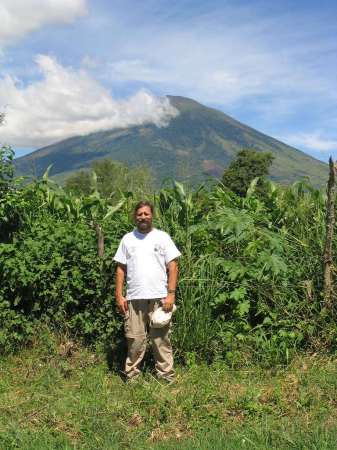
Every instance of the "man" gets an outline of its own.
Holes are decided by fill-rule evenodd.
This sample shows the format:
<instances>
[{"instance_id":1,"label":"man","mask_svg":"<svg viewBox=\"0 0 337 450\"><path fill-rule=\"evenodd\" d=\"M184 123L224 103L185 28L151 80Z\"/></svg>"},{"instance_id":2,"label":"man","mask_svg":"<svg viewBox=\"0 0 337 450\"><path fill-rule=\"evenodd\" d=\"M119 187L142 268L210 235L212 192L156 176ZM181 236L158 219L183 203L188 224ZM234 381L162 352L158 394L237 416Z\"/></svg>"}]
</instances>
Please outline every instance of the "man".
<instances>
[{"instance_id":1,"label":"man","mask_svg":"<svg viewBox=\"0 0 337 450\"><path fill-rule=\"evenodd\" d=\"M115 296L119 311L124 315L125 323L125 334L127 339L128 351L125 367L126 378L131 379L139 375L140 371L139 367L145 354L147 329L151 338L155 362L156 373L158 378L169 382L174 381L173 354L169 336L170 324L160 328L151 327L151 315L161 306L167 313L171 312L174 304L178 272L177 259L181 254L168 234L152 227L153 205L145 200L137 204L134 211L134 221L137 228L123 236L114 259L117 263ZM123 296L123 286L126 278L127 290L126 297Z\"/></svg>"}]
</instances>

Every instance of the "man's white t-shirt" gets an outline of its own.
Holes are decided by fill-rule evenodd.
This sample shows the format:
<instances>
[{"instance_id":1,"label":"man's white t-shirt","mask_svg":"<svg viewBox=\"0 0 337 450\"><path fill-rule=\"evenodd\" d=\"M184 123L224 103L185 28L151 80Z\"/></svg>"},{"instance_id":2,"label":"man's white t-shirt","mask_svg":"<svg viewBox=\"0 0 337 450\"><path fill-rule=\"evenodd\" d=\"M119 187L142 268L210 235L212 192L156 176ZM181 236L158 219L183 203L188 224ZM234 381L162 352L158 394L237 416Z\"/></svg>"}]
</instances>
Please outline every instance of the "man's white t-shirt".
<instances>
[{"instance_id":1,"label":"man's white t-shirt","mask_svg":"<svg viewBox=\"0 0 337 450\"><path fill-rule=\"evenodd\" d=\"M127 274L126 278L127 284L127 291L126 300L164 298L167 294L167 264L174 259L181 255L171 238L167 233L153 228L149 233L143 234L136 229L123 236L114 258L115 261L127 266Z\"/></svg>"}]
</instances>

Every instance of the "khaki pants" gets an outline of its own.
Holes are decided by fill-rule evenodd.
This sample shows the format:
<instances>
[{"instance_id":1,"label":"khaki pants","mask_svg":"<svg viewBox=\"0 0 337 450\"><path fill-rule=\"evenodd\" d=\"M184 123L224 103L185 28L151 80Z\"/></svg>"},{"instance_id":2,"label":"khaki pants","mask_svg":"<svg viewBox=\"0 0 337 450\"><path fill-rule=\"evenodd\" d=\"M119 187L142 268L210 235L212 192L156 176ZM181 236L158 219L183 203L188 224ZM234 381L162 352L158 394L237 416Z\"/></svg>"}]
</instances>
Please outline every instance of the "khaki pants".
<instances>
[{"instance_id":1,"label":"khaki pants","mask_svg":"<svg viewBox=\"0 0 337 450\"><path fill-rule=\"evenodd\" d=\"M169 381L173 379L175 374L173 367L173 353L169 337L170 331L170 324L162 328L154 328L150 327L150 316L161 304L160 299L153 299L149 300L134 300L128 301L128 310L125 317L125 335L127 339L128 347L128 352L125 367L125 373L129 380L140 373L139 367L143 359L145 353L146 347L147 330L149 329L149 335L151 340L155 362L155 367L158 378L162 378Z\"/></svg>"}]
</instances>

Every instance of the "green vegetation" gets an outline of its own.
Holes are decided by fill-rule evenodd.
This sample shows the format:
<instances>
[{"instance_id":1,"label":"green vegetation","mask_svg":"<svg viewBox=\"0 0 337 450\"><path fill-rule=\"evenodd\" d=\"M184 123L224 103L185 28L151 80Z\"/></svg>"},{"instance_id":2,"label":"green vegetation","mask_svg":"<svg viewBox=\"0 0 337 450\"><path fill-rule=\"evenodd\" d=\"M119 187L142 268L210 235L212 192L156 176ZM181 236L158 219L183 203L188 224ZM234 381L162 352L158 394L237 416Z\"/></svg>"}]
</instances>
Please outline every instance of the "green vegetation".
<instances>
[{"instance_id":1,"label":"green vegetation","mask_svg":"<svg viewBox=\"0 0 337 450\"><path fill-rule=\"evenodd\" d=\"M108 159L94 161L91 165L91 170L81 170L71 175L65 182L65 190L76 195L88 195L96 188L99 194L105 198L120 198L120 192L130 191L135 195L148 195L152 193L154 181L150 169L144 166L130 168L124 164Z\"/></svg>"},{"instance_id":2,"label":"green vegetation","mask_svg":"<svg viewBox=\"0 0 337 450\"><path fill-rule=\"evenodd\" d=\"M227 169L225 169L222 179L222 184L228 188L236 194L240 196L245 196L248 189L253 180L257 178L256 191L262 194L265 190L267 181L266 178L269 172L274 156L270 153L260 153L250 150L242 150L237 154L236 158L232 161Z\"/></svg>"},{"instance_id":3,"label":"green vegetation","mask_svg":"<svg viewBox=\"0 0 337 450\"><path fill-rule=\"evenodd\" d=\"M7 190L13 178L14 174L13 160L14 158L14 151L9 147L5 146L0 148L0 191ZM0 125L1 123L1 116L0 118Z\"/></svg>"},{"instance_id":4,"label":"green vegetation","mask_svg":"<svg viewBox=\"0 0 337 450\"><path fill-rule=\"evenodd\" d=\"M333 449L337 447L336 426L337 365L335 359L316 356L296 357L287 368L281 367L266 370L255 366L237 370L219 362L210 365L192 365L178 369L177 382L171 386L161 385L147 370L138 382L125 385L117 373L109 371L103 355L90 352L69 341L53 339L41 329L32 349L22 351L19 355L2 358L0 364L0 447L6 449L34 450L47 449L154 449L211 450L236 449Z\"/></svg>"},{"instance_id":5,"label":"green vegetation","mask_svg":"<svg viewBox=\"0 0 337 450\"><path fill-rule=\"evenodd\" d=\"M132 209L139 192L119 192L118 199L99 191L99 178L92 176L90 192L79 194L63 190L45 174L42 179L26 185L13 177L12 152L2 149L0 165L2 187L0 193L0 398L0 448L47 449L128 449L237 449L336 448L336 350L337 334L335 302L325 306L322 295L322 258L325 230L325 195L307 182L301 181L287 187L265 181L263 197L258 191L256 181L251 183L245 195L239 196L222 185L202 186L192 191L177 182L152 194L156 212L156 226L169 232L182 252L173 338L178 375L176 385L162 386L151 374L149 360L143 377L134 384L123 384L119 370L125 351L121 319L114 307L113 255L123 234L129 230ZM104 234L104 256L98 256L98 238ZM332 253L337 251L335 238Z\"/></svg>"},{"instance_id":6,"label":"green vegetation","mask_svg":"<svg viewBox=\"0 0 337 450\"><path fill-rule=\"evenodd\" d=\"M152 194L156 210L156 226L170 233L182 252L174 342L178 359L182 362L223 360L230 364L241 364L253 360L268 365L287 362L298 349L335 351L337 332L334 311L327 311L322 300L322 257L325 229L325 199L321 192L305 182L298 182L287 189L266 181L262 199L254 181L243 198L220 186L202 187L191 192L178 183ZM121 193L118 201L99 195L97 177L90 194L79 196L66 192L48 178L47 172L42 179L18 189L18 180L8 178L9 189L3 191L0 202L2 241L0 245L0 347L3 352L13 351L34 339L35 329L42 323L90 345L104 346L112 344L117 354L121 349L121 321L114 307L112 258L122 234L130 230L130 215L136 195L131 192ZM98 256L97 239L101 228L105 238L105 252L102 258Z\"/></svg>"},{"instance_id":7,"label":"green vegetation","mask_svg":"<svg viewBox=\"0 0 337 450\"><path fill-rule=\"evenodd\" d=\"M151 169L158 188L167 179L175 179L196 187L210 176L220 179L224 170L240 151L247 148L260 152L271 152L275 158L271 170L271 179L283 184L288 184L304 177L310 177L311 183L316 186L322 186L326 181L327 165L299 151L253 129L212 108L208 108L188 98L169 96L170 102L179 111L179 115L170 121L168 126L159 128L151 124L120 129L109 130L71 138L44 148L17 160L15 164L20 174L38 176L42 176L49 165L53 164L51 175L57 175L59 181L66 172L89 168L95 159L110 158L115 161L119 161L131 167L143 166L145 162Z\"/></svg>"}]
</instances>

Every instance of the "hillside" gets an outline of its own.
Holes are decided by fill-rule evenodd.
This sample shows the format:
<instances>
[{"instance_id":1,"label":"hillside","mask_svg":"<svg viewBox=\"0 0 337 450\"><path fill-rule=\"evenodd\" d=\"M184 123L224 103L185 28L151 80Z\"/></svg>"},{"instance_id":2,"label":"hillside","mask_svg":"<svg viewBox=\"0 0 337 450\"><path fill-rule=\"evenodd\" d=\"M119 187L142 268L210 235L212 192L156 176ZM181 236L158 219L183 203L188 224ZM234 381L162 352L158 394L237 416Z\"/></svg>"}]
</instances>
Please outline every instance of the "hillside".
<instances>
[{"instance_id":1,"label":"hillside","mask_svg":"<svg viewBox=\"0 0 337 450\"><path fill-rule=\"evenodd\" d=\"M19 158L15 162L19 174L40 176L50 164L54 164L51 173L61 180L70 172L89 166L94 159L109 157L133 165L144 164L152 168L158 182L171 177L181 180L189 181L194 184L211 175L220 176L225 168L240 149L247 148L263 151L271 151L276 157L271 172L271 178L284 184L308 175L313 184L320 185L325 182L327 174L327 165L298 150L241 123L219 111L205 106L193 100L182 97L169 96L171 102L181 113L170 122L169 126L161 128L152 125L136 126L123 129L116 129L70 138L38 150L29 155Z\"/></svg>"}]
</instances>

